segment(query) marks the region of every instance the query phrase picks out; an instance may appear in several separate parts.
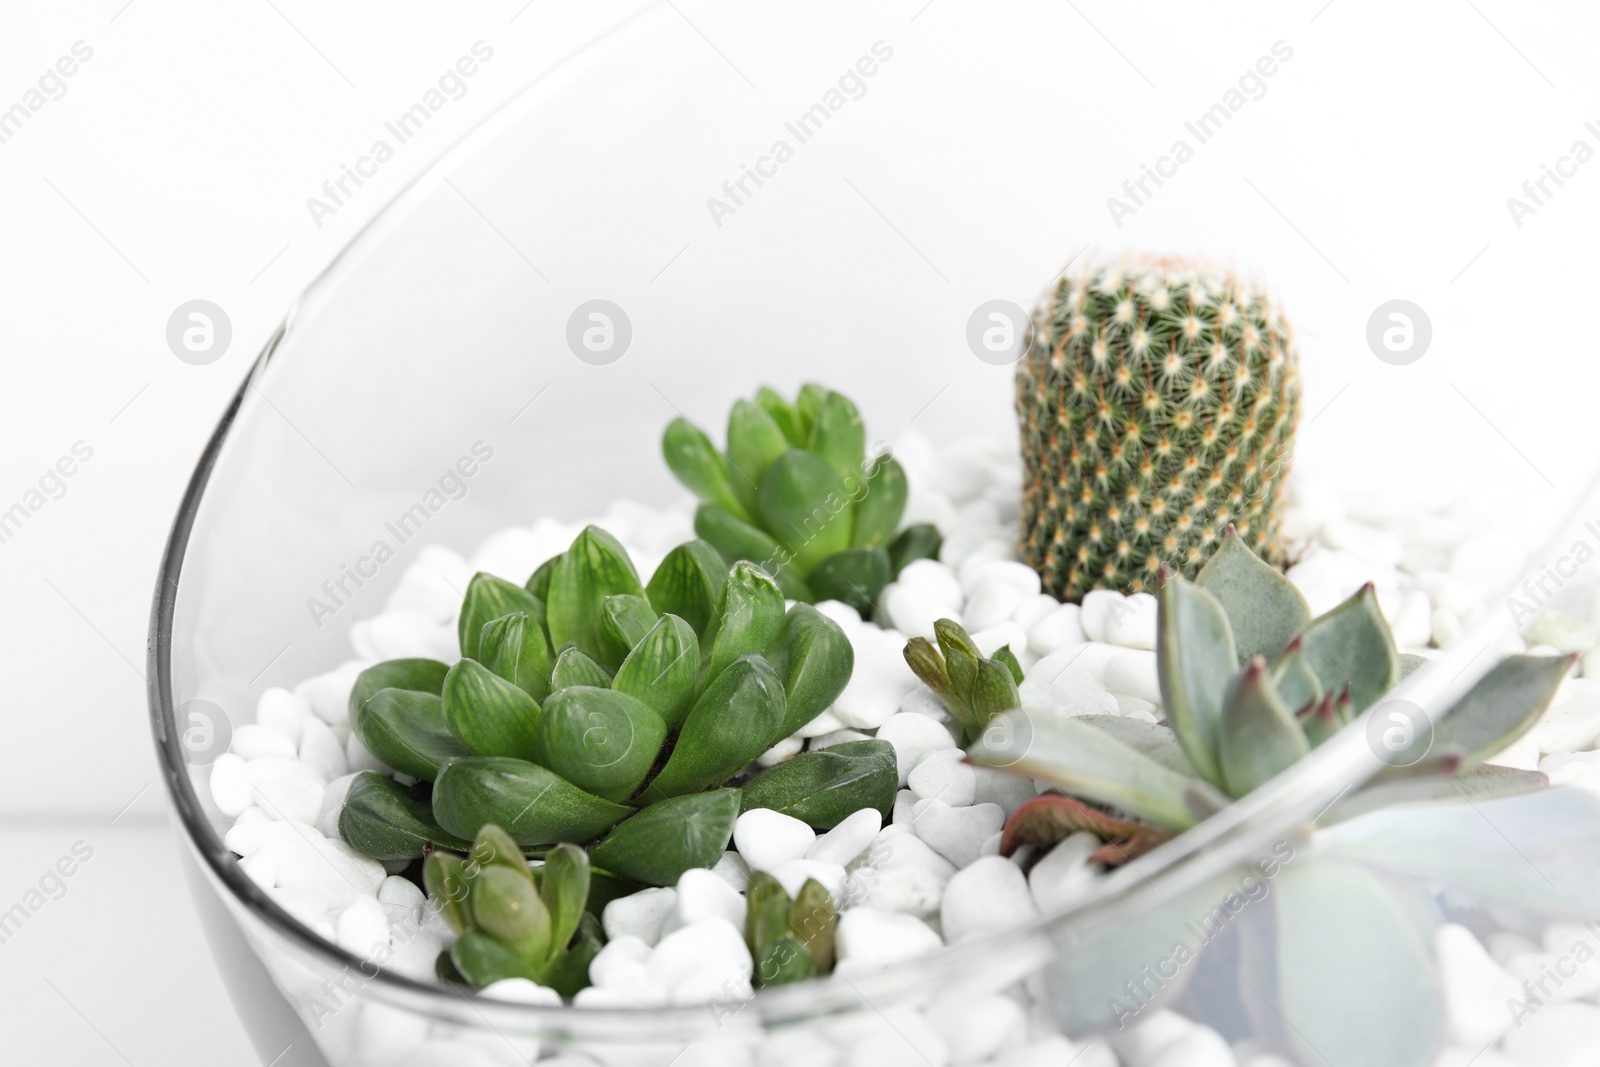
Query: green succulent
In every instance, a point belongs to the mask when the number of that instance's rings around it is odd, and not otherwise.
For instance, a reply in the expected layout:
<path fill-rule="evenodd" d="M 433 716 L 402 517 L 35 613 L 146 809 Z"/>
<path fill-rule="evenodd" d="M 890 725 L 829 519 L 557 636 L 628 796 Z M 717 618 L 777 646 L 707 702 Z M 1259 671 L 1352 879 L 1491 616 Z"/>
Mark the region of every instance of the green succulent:
<path fill-rule="evenodd" d="M 1298 354 L 1291 329 L 1267 294 L 1229 274 L 1218 276 L 1176 260 L 1141 259 L 1095 266 L 1061 279 L 1035 311 L 1015 384 L 1024 463 L 1021 557 L 1040 573 L 1046 592 L 1074 602 L 1094 588 L 1139 592 L 1153 583 L 1164 561 L 1190 578 L 1218 546 L 1231 523 L 1261 555 L 1276 560 L 1278 509 L 1299 412 Z"/>
<path fill-rule="evenodd" d="M 1597 905 L 1586 875 L 1562 891 L 1532 861 L 1484 863 L 1484 821 L 1501 835 L 1499 820 L 1547 826 L 1545 775 L 1486 763 L 1536 723 L 1572 665 L 1572 658 L 1518 655 L 1496 664 L 1435 723 L 1427 752 L 1397 744 L 1391 766 L 1337 800 L 1315 819 L 1318 845 L 1300 860 L 1288 840 L 1248 874 L 1272 887 L 1245 910 L 1237 869 L 1180 893 L 1133 925 L 1084 937 L 1050 966 L 1061 1023 L 1076 1030 L 1117 1027 L 1150 1004 L 1205 985 L 1206 1011 L 1240 1013 L 1269 1047 L 1297 1062 L 1363 1063 L 1383 1067 L 1426 1067 L 1443 1043 L 1444 993 L 1431 945 L 1438 885 L 1481 890 L 1489 901 L 1589 915 Z M 973 762 L 1027 774 L 1060 790 L 1024 803 L 1007 822 L 1000 851 L 1009 856 L 1026 844 L 1039 853 L 1071 834 L 1088 830 L 1106 842 L 1094 858 L 1115 866 L 1159 845 L 1289 768 L 1382 698 L 1419 660 L 1398 655 L 1370 585 L 1315 620 L 1292 584 L 1230 534 L 1192 582 L 1165 571 L 1158 593 L 1157 660 L 1166 724 L 1112 716 L 1031 715 L 1016 709 L 993 717 L 968 752 Z M 1189 952 L 1196 916 L 1227 915 L 1193 950 L 1198 956 L 1213 940 L 1230 946 L 1189 965 L 1171 987 L 1139 989 L 1123 981 L 1129 961 L 1170 958 L 1176 940 Z M 1541 864 L 1564 865 L 1561 846 L 1539 841 Z M 1530 806 L 1487 813 L 1489 802 Z"/>
<path fill-rule="evenodd" d="M 518 844 L 501 828 L 489 824 L 480 829 L 465 857 L 448 852 L 432 852 L 423 866 L 423 880 L 429 897 L 458 938 L 439 958 L 437 973 L 442 980 L 463 981 L 478 989 L 507 978 L 525 978 L 569 996 L 588 984 L 587 968 L 604 943 L 597 920 L 587 909 L 591 879 L 588 857 L 582 850 L 566 843 L 551 850 L 537 869 L 531 869 Z"/>
<path fill-rule="evenodd" d="M 965 630 L 951 619 L 939 619 L 934 626 L 937 645 L 921 637 L 910 639 L 904 650 L 904 656 L 913 673 L 934 692 L 961 727 L 967 744 L 975 741 L 995 715 L 1020 707 L 1018 686 L 1023 679 L 1023 669 L 1008 646 L 1001 646 L 993 657 L 984 657 Z"/>
<path fill-rule="evenodd" d="M 933 526 L 921 523 L 898 531 L 907 498 L 906 472 L 891 455 L 868 452 L 864 425 L 855 405 L 844 395 L 807 383 L 792 404 L 771 389 L 762 388 L 752 400 L 738 399 L 729 414 L 725 451 L 719 451 L 704 432 L 684 418 L 675 419 L 664 432 L 662 450 L 669 468 L 702 502 L 695 515 L 695 532 L 729 561 L 749 560 L 774 576 L 788 598 L 809 603 L 839 599 L 868 616 L 879 593 L 912 559 L 937 557 L 941 539 Z"/>
<path fill-rule="evenodd" d="M 460 850 L 487 825 L 497 825 L 529 855 L 566 841 L 584 844 L 596 868 L 635 883 L 672 886 L 687 868 L 713 866 L 727 846 L 737 815 L 753 806 L 778 806 L 824 830 L 862 806 L 891 809 L 897 775 L 888 742 L 857 742 L 872 752 L 803 754 L 749 778 L 745 773 L 756 758 L 829 707 L 851 677 L 854 651 L 840 627 L 809 604 L 787 605 L 779 585 L 754 563 L 727 565 L 709 544 L 696 540 L 674 548 L 645 585 L 618 541 L 592 526 L 521 586 L 487 574 L 474 576 L 465 594 L 458 629 L 463 658 L 453 665 L 425 659 L 388 660 L 361 672 L 350 695 L 352 729 L 378 760 L 419 782 L 409 787 L 370 771 L 354 781 L 339 818 L 342 839 L 364 854 L 385 861 L 413 860 L 437 849 Z"/>
<path fill-rule="evenodd" d="M 771 987 L 831 973 L 835 960 L 835 931 L 838 916 L 829 891 L 814 879 L 807 879 L 793 900 L 771 874 L 759 871 L 752 874 L 746 893 L 747 903 L 745 937 L 754 965 L 754 980 L 759 987 Z"/>

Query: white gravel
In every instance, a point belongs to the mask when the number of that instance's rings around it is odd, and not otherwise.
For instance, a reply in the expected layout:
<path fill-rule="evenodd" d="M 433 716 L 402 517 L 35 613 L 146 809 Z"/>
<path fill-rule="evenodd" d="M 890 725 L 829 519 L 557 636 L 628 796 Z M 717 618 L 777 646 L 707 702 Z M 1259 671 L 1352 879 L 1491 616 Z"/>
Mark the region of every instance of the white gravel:
<path fill-rule="evenodd" d="M 840 907 L 837 974 L 849 977 L 918 958 L 1064 908 L 1093 890 L 1102 873 L 1084 862 L 1099 844 L 1090 834 L 1075 834 L 1031 866 L 996 855 L 1003 820 L 1037 791 L 1027 779 L 963 765 L 949 715 L 903 663 L 906 636 L 933 637 L 933 620 L 949 617 L 966 626 L 985 653 L 1009 645 L 1025 669 L 1022 704 L 1033 712 L 1162 717 L 1154 654 L 1156 602 L 1147 594 L 1089 593 L 1081 606 L 1060 604 L 1041 592 L 1038 575 L 1013 559 L 1020 474 L 1015 457 L 986 441 L 964 440 L 939 447 L 912 433 L 896 449 L 913 487 L 905 521 L 936 520 L 946 536 L 939 560 L 915 561 L 881 595 L 885 630 L 838 602 L 818 606 L 845 629 L 857 653 L 853 678 L 833 707 L 759 759 L 762 766 L 845 740 L 877 735 L 895 746 L 901 788 L 888 826 L 877 811 L 862 810 L 820 837 L 801 821 L 760 809 L 739 817 L 731 850 L 713 871 L 689 871 L 675 888 L 649 889 L 607 904 L 602 924 L 609 939 L 577 1004 L 604 1007 L 723 1002 L 749 996 L 752 962 L 742 940 L 743 888 L 752 869 L 770 871 L 793 892 L 809 876 L 824 882 Z M 452 936 L 413 884 L 347 848 L 337 837 L 337 814 L 354 771 L 384 769 L 349 731 L 347 696 L 358 672 L 379 659 L 415 655 L 456 659 L 455 616 L 466 581 L 480 569 L 520 581 L 543 560 L 565 549 L 584 524 L 542 520 L 490 536 L 469 558 L 438 544 L 420 548 L 379 614 L 352 626 L 353 659 L 289 689 L 269 688 L 210 773 L 211 800 L 234 824 L 226 838 L 248 874 L 314 931 L 357 954 L 385 957 L 385 966 L 424 980 Z M 1450 513 L 1417 514 L 1343 499 L 1330 482 L 1296 475 L 1284 524 L 1295 562 L 1288 572 L 1315 612 L 1325 611 L 1371 580 L 1403 650 L 1427 655 L 1492 610 L 1488 595 L 1526 560 L 1520 548 Z M 1152 1012 L 1110 1041 L 1076 1042 L 1060 1034 L 1028 991 L 943 997 L 924 1012 L 894 1007 L 896 1029 L 842 1039 L 799 1033 L 770 1037 L 757 1061 L 775 1063 L 915 1063 L 1099 1067 L 1278 1067 L 1283 1062 L 1167 1011 Z M 1600 1043 L 1600 971 L 1518 1027 L 1511 1027 L 1504 1002 L 1561 955 L 1578 932 L 1554 927 L 1543 943 L 1503 937 L 1486 947 L 1464 926 L 1445 924 L 1435 934 L 1449 1001 L 1449 1040 L 1464 1050 L 1499 1041 L 1518 1064 L 1581 1062 L 1562 1051 Z M 1503 763 L 1544 769 L 1554 781 L 1600 786 L 1600 681 L 1581 677 L 1567 683 L 1551 713 Z M 645 578 L 673 546 L 694 536 L 688 505 L 660 511 L 620 500 L 596 521 L 624 542 Z M 396 1042 L 422 1062 L 463 1045 L 417 1041 L 401 1013 L 374 1004 L 357 1029 L 373 1050 Z M 1533 636 L 1552 650 L 1588 652 L 1600 638 L 1600 597 L 1595 616 L 1541 621 Z M 495 984 L 482 995 L 526 1003 L 553 1003 L 551 992 L 519 980 Z M 458 1062 L 499 1062 L 476 1045 Z M 1477 1067 L 1508 1062 L 1491 1048 Z"/>

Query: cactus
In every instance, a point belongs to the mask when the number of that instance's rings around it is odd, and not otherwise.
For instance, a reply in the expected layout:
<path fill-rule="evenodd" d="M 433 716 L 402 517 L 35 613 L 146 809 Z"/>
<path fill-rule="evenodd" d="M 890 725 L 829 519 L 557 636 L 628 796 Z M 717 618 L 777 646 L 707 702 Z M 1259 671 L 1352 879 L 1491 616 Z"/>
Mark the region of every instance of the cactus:
<path fill-rule="evenodd" d="M 1017 379 L 1017 406 L 1024 463 L 1021 557 L 1040 573 L 1046 591 L 1073 602 L 1093 588 L 1133 592 L 1151 587 L 1163 563 L 1192 578 L 1233 524 L 1258 554 L 1274 562 L 1278 555 L 1278 508 L 1299 412 L 1298 356 L 1291 329 L 1267 294 L 1236 279 L 1172 260 L 1140 259 L 1091 267 L 1059 281 L 1033 315 Z"/>
<path fill-rule="evenodd" d="M 719 451 L 704 432 L 681 416 L 666 427 L 662 452 L 673 474 L 702 500 L 695 517 L 695 531 L 728 561 L 753 561 L 776 578 L 788 598 L 809 603 L 838 599 L 870 617 L 879 592 L 913 559 L 937 556 L 940 540 L 932 525 L 920 524 L 899 530 L 908 490 L 905 472 L 890 454 L 868 450 L 864 425 L 854 404 L 841 394 L 808 383 L 792 405 L 772 389 L 762 388 L 753 400 L 738 399 L 729 414 L 726 451 Z"/>
<path fill-rule="evenodd" d="M 366 747 L 386 765 L 420 781 L 408 789 L 382 773 L 366 772 L 352 784 L 339 819 L 341 838 L 364 855 L 394 863 L 442 850 L 460 850 L 489 824 L 531 856 L 563 841 L 585 846 L 597 869 L 635 882 L 672 886 L 687 868 L 713 866 L 723 855 L 739 812 L 753 806 L 775 806 L 823 830 L 864 805 L 890 811 L 898 778 L 891 745 L 875 740 L 804 755 L 747 778 L 755 758 L 830 707 L 851 676 L 855 653 L 840 627 L 809 604 L 788 605 L 776 581 L 749 561 L 726 566 L 711 545 L 695 540 L 672 550 L 645 584 L 622 546 L 605 531 L 590 526 L 554 561 L 538 568 L 524 586 L 479 573 L 465 592 L 458 630 L 464 658 L 452 665 L 426 659 L 386 660 L 359 675 L 350 695 L 352 729 Z"/>

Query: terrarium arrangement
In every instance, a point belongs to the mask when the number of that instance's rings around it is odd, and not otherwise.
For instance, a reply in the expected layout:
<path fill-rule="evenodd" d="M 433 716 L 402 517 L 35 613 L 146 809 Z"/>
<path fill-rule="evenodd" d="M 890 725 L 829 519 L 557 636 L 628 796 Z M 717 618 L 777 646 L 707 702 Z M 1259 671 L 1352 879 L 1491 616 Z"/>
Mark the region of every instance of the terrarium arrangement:
<path fill-rule="evenodd" d="M 684 418 L 665 428 L 662 458 L 695 501 L 661 511 L 624 501 L 588 524 L 540 521 L 487 542 L 470 560 L 437 545 L 419 553 L 380 615 L 353 628 L 356 659 L 293 689 L 270 689 L 211 773 L 210 790 L 244 870 L 299 921 L 362 960 L 471 995 L 585 1009 L 740 1003 L 760 987 L 857 977 L 1024 925 L 1100 892 L 1105 879 L 1283 773 L 1369 713 L 1401 679 L 1489 607 L 1473 571 L 1510 572 L 1519 561 L 1444 515 L 1351 518 L 1327 488 L 1289 473 L 1300 400 L 1297 348 L 1281 308 L 1258 286 L 1184 262 L 1139 259 L 1091 265 L 1059 280 L 1036 309 L 1015 382 L 1021 456 L 976 441 L 872 443 L 856 405 L 837 391 L 806 384 L 792 401 L 765 387 L 730 410 L 723 448 Z M 1443 1051 L 1522 1038 L 1472 1006 L 1545 967 L 1549 945 L 1479 942 L 1471 910 L 1528 903 L 1527 874 L 1492 870 L 1449 838 L 1456 819 L 1500 799 L 1538 805 L 1595 770 L 1581 754 L 1600 738 L 1600 688 L 1573 660 L 1599 638 L 1582 620 L 1535 630 L 1542 647 L 1494 649 L 1498 664 L 1440 720 L 1427 753 L 1353 785 L 1275 860 L 1271 897 L 1155 988 L 1110 964 L 1163 958 L 1190 908 L 1207 909 L 1228 887 L 1202 886 L 1159 920 L 1060 956 L 1047 981 L 897 1014 L 895 1028 L 930 1063 L 1076 1064 L 1089 1067 L 1349 1062 L 1424 1067 Z M 1343 938 L 1390 969 L 1379 982 L 1313 972 Z M 1470 905 L 1441 899 L 1429 876 L 1483 891 Z M 1600 914 L 1600 901 L 1574 890 L 1565 914 Z M 1251 995 L 1246 972 L 1272 986 Z"/>

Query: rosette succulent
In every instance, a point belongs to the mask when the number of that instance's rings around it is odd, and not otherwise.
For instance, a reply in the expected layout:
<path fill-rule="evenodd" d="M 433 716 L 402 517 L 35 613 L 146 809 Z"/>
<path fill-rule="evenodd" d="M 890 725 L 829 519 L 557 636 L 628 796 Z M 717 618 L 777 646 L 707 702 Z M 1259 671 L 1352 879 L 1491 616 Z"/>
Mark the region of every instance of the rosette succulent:
<path fill-rule="evenodd" d="M 775 577 L 788 598 L 805 602 L 839 599 L 869 616 L 878 594 L 910 560 L 937 556 L 941 538 L 933 526 L 921 523 L 899 531 L 908 491 L 905 471 L 890 454 L 868 451 L 864 425 L 855 405 L 844 395 L 807 383 L 792 404 L 768 387 L 734 404 L 729 416 L 725 450 L 719 451 L 704 432 L 681 416 L 666 427 L 662 448 L 669 469 L 702 501 L 695 516 L 695 532 L 729 561 L 752 560 Z"/>
<path fill-rule="evenodd" d="M 763 988 L 782 985 L 831 972 L 835 958 L 835 933 L 837 914 L 830 892 L 814 879 L 807 879 L 793 900 L 773 875 L 758 871 L 752 874 L 746 893 L 747 903 L 745 937 L 753 961 L 755 983 Z"/>
<path fill-rule="evenodd" d="M 426 659 L 387 660 L 361 672 L 349 697 L 353 730 L 378 761 L 417 781 L 410 786 L 371 771 L 354 780 L 339 817 L 341 837 L 373 859 L 403 862 L 443 850 L 464 851 L 485 826 L 494 825 L 525 854 L 538 855 L 563 842 L 584 846 L 597 871 L 634 884 L 672 885 L 687 868 L 714 866 L 728 844 L 736 817 L 749 807 L 774 806 L 825 830 L 863 805 L 890 811 L 896 784 L 894 753 L 887 742 L 867 741 L 800 755 L 752 776 L 747 772 L 758 756 L 826 710 L 850 679 L 855 655 L 842 629 L 813 606 L 787 603 L 778 584 L 752 562 L 727 567 L 712 546 L 697 540 L 674 548 L 646 584 L 617 540 L 591 526 L 521 586 L 486 573 L 474 576 L 464 596 L 458 629 L 462 658 L 453 665 Z"/>
<path fill-rule="evenodd" d="M 1299 838 L 1284 841 L 1249 874 L 1267 889 L 1246 898 L 1234 872 L 1180 895 L 1137 925 L 1087 938 L 1052 965 L 1064 1024 L 1089 1029 L 1120 1026 L 1150 1005 L 1184 995 L 1204 998 L 1207 1016 L 1236 1014 L 1294 1061 L 1418 1067 L 1432 1062 L 1442 1041 L 1443 993 L 1430 939 L 1438 885 L 1480 888 L 1491 906 L 1568 905 L 1568 896 L 1523 857 L 1528 872 L 1485 861 L 1483 819 L 1499 831 L 1498 817 L 1539 825 L 1545 775 L 1487 763 L 1537 723 L 1573 662 L 1572 657 L 1514 655 L 1497 663 L 1432 726 L 1431 736 L 1411 716 L 1374 710 L 1393 741 L 1379 774 L 1336 799 Z M 1012 709 L 989 719 L 967 752 L 974 763 L 1028 774 L 1055 787 L 1018 808 L 1005 827 L 1000 851 L 1011 856 L 1026 845 L 1035 857 L 1073 833 L 1089 832 L 1104 842 L 1091 858 L 1115 867 L 1168 840 L 1292 766 L 1383 697 L 1420 659 L 1398 655 L 1371 586 L 1314 620 L 1297 590 L 1230 533 L 1191 583 L 1166 570 L 1158 590 L 1157 660 L 1165 724 L 1115 716 L 1034 714 Z M 1171 983 L 1120 973 L 1129 960 L 1175 959 L 1181 964 Z M 1494 800 L 1529 807 L 1485 811 Z"/>
<path fill-rule="evenodd" d="M 1298 355 L 1292 331 L 1269 295 L 1233 276 L 1166 259 L 1139 259 L 1090 267 L 1059 281 L 1034 313 L 1015 388 L 1023 455 L 1022 558 L 1040 573 L 1046 592 L 1074 602 L 1093 589 L 1140 591 L 1152 585 L 1163 562 L 1190 578 L 1217 548 L 1231 523 L 1260 555 L 1276 561 L 1278 507 L 1299 413 Z"/>

